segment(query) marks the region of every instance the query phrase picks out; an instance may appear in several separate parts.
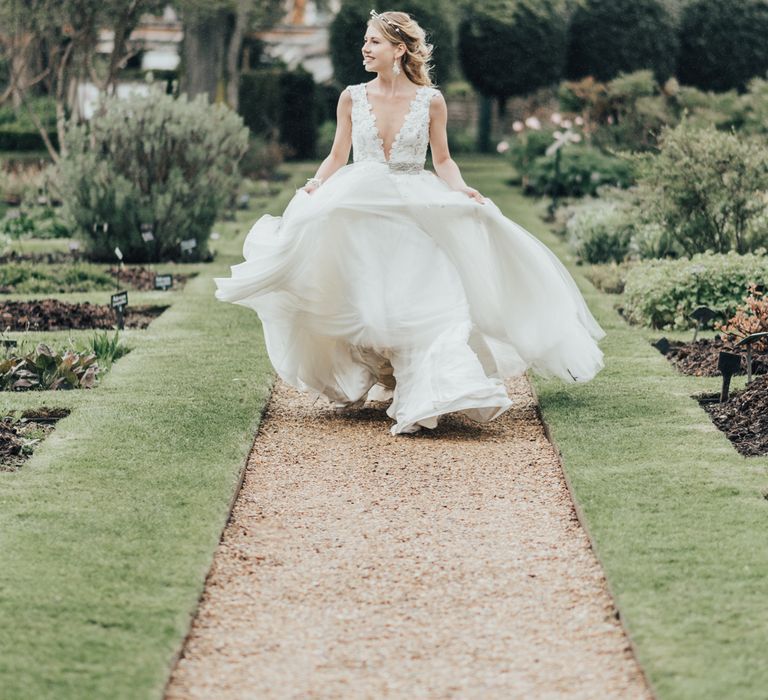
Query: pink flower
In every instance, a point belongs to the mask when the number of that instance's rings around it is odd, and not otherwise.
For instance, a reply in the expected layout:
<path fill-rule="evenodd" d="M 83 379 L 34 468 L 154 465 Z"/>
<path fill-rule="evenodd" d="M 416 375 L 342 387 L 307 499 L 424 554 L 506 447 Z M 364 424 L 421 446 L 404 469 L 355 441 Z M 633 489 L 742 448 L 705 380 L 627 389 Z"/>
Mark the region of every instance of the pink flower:
<path fill-rule="evenodd" d="M 505 140 L 501 141 L 497 145 L 496 149 L 498 153 L 502 154 L 508 151 L 510 147 L 509 143 Z"/>
<path fill-rule="evenodd" d="M 537 130 L 541 130 L 541 124 L 538 118 L 534 116 L 528 117 L 525 121 L 525 125 L 532 129 Z"/>
<path fill-rule="evenodd" d="M 513 122 L 512 127 L 513 131 L 518 132 L 520 132 L 524 130 L 525 126 L 520 120 Z"/>

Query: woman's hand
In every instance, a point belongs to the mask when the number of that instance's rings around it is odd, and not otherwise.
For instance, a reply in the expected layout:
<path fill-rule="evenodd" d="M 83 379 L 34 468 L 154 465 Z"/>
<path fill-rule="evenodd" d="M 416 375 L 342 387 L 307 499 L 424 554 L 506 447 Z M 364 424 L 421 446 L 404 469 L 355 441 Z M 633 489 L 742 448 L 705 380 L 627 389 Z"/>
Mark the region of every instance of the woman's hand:
<path fill-rule="evenodd" d="M 323 178 L 314 177 L 308 179 L 305 185 L 300 189 L 304 190 L 308 194 L 312 194 L 315 190 L 319 188 L 323 181 Z"/>
<path fill-rule="evenodd" d="M 458 191 L 464 192 L 466 195 L 482 204 L 486 204 L 486 199 L 480 192 L 473 188 L 468 186 L 464 186 Z"/>

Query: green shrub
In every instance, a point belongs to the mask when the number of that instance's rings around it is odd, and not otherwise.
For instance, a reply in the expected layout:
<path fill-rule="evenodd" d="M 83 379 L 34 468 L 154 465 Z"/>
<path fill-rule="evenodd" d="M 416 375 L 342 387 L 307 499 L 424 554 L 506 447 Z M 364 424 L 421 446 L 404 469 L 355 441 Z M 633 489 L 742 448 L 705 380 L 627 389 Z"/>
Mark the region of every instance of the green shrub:
<path fill-rule="evenodd" d="M 619 262 L 623 261 L 627 255 L 634 230 L 633 223 L 624 208 L 616 202 L 596 200 L 579 207 L 566 224 L 566 234 L 568 243 L 581 261 L 590 263 Z"/>
<path fill-rule="evenodd" d="M 672 328 L 681 329 L 694 325 L 688 316 L 698 306 L 707 306 L 720 313 L 723 318 L 730 318 L 742 302 L 751 283 L 764 284 L 768 283 L 768 254 L 763 250 L 755 254 L 751 253 L 740 255 L 732 251 L 726 254 L 704 253 L 677 260 L 649 260 L 636 265 L 628 272 L 624 292 L 624 313 L 628 321 L 656 328 Z"/>
<path fill-rule="evenodd" d="M 69 349 L 63 352 L 56 351 L 41 342 L 33 351 L 22 356 L 7 354 L 0 359 L 0 390 L 20 391 L 25 390 L 52 390 L 86 388 L 93 388 L 96 384 L 99 367 L 94 353 L 80 353 Z"/>
<path fill-rule="evenodd" d="M 584 0 L 577 5 L 572 17 L 568 33 L 567 76 L 572 79 L 592 75 L 598 80 L 609 80 L 621 72 L 628 72 L 649 68 L 662 82 L 674 73 L 678 41 L 673 20 L 663 0 Z"/>
<path fill-rule="evenodd" d="M 366 30 L 367 21 L 370 17 L 371 4 L 369 0 L 343 0 L 330 26 L 330 51 L 335 81 L 342 86 L 370 81 L 375 76 L 364 69 L 362 63 L 361 48 Z M 416 19 L 427 35 L 427 42 L 434 43 L 433 60 L 433 80 L 437 85 L 447 80 L 453 71 L 456 49 L 454 24 L 451 20 L 451 8 L 440 0 L 404 0 L 397 3 L 396 10 L 406 12 Z"/>
<path fill-rule="evenodd" d="M 516 134 L 509 142 L 510 147 L 507 155 L 517 172 L 522 176 L 527 174 L 536 159 L 544 155 L 547 149 L 554 141 L 554 128 L 546 128 L 538 129 L 528 128 Z"/>
<path fill-rule="evenodd" d="M 541 156 L 535 159 L 528 170 L 525 190 L 527 194 L 538 195 L 549 195 L 581 197 L 587 195 L 595 195 L 599 187 L 609 184 L 628 188 L 634 181 L 634 169 L 632 164 L 624 159 L 606 154 L 595 148 L 582 145 L 569 145 L 561 148 L 560 179 L 555 183 L 555 156 Z"/>
<path fill-rule="evenodd" d="M 743 90 L 751 78 L 764 75 L 768 67 L 768 4 L 763 0 L 690 0 L 684 8 L 681 19 L 680 32 L 680 46 L 677 73 L 682 82 L 707 90 L 724 91 L 734 88 Z"/>
<path fill-rule="evenodd" d="M 260 136 L 250 135 L 248 148 L 240 162 L 240 170 L 245 177 L 256 179 L 271 179 L 275 177 L 276 170 L 283 161 L 284 156 L 280 144 L 276 141 L 270 141 Z"/>
<path fill-rule="evenodd" d="M 768 245 L 768 227 L 765 223 L 768 183 L 768 147 L 760 140 L 717 131 L 714 127 L 703 129 L 693 128 L 684 120 L 678 127 L 663 129 L 660 155 L 638 157 L 639 179 L 646 217 L 671 231 L 683 250 L 689 255 L 707 250 L 726 252 L 732 249 L 742 253 Z"/>
<path fill-rule="evenodd" d="M 119 246 L 127 263 L 180 259 L 180 241 L 194 238 L 197 244 L 187 259 L 202 259 L 207 252 L 208 235 L 220 209 L 230 202 L 239 183 L 238 162 L 248 147 L 248 132 L 239 116 L 222 105 L 210 105 L 202 95 L 189 102 L 185 96 L 176 99 L 154 88 L 149 95 L 106 99 L 89 124 L 68 128 L 67 137 L 68 154 L 61 162 L 61 188 L 66 209 L 85 242 L 89 256 L 101 260 L 114 260 L 114 247 Z M 153 228 L 154 240 L 148 243 L 141 238 L 142 224 Z"/>

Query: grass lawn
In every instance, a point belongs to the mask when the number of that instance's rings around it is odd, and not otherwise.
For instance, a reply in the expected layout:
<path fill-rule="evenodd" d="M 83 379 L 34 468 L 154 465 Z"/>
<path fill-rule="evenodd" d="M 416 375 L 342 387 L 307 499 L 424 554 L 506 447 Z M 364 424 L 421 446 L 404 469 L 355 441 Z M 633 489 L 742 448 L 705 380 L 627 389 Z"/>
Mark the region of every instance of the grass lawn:
<path fill-rule="evenodd" d="M 2 700 L 159 697 L 196 606 L 273 379 L 256 316 L 250 310 L 214 300 L 212 276 L 227 276 L 229 265 L 240 261 L 241 237 L 260 212 L 280 213 L 296 185 L 314 169 L 314 164 L 289 167 L 292 179 L 277 197 L 256 199 L 256 208 L 238 214 L 238 222 L 220 223 L 216 263 L 187 267 L 201 271 L 182 291 L 130 293 L 131 303 L 173 303 L 147 330 L 122 333 L 132 351 L 115 365 L 95 391 L 0 394 L 2 409 L 49 405 L 73 408 L 19 472 L 0 475 L 0 683 Z M 719 378 L 682 377 L 648 342 L 662 334 L 629 327 L 614 310 L 615 299 L 596 291 L 575 266 L 564 245 L 537 216 L 538 206 L 501 182 L 507 166 L 497 157 L 461 159 L 466 180 L 494 199 L 508 216 L 538 235 L 569 266 L 603 328 L 606 368 L 590 383 L 578 386 L 534 377 L 544 417 L 559 448 L 577 504 L 643 666 L 661 700 L 684 698 L 765 698 L 768 670 L 763 658 L 768 636 L 766 522 L 768 503 L 760 492 L 768 486 L 768 459 L 741 457 L 690 395 L 719 389 Z M 60 297 L 106 303 L 108 291 Z M 39 334 L 42 340 L 64 340 L 75 332 Z M 731 388 L 744 386 L 739 376 Z"/>
<path fill-rule="evenodd" d="M 228 276 L 229 265 L 240 261 L 242 235 L 261 211 L 239 212 L 239 220 L 216 226 L 223 236 L 212 244 L 218 253 L 215 264 L 183 266 L 200 272 L 182 291 L 129 293 L 131 303 L 173 303 L 147 330 L 121 333 L 133 351 L 116 362 L 99 387 L 91 391 L 0 393 L 0 412 L 44 405 L 72 408 L 19 472 L 0 473 L 0 696 L 5 700 L 161 697 L 165 682 L 195 610 L 273 380 L 258 320 L 252 311 L 215 300 L 213 276 Z M 59 295 L 70 301 L 108 302 L 109 292 Z M 282 209 L 296 184 L 297 179 L 269 204 L 271 213 Z M 34 334 L 42 340 L 55 341 L 94 331 Z"/>
<path fill-rule="evenodd" d="M 720 389 L 721 379 L 688 377 L 679 374 L 649 342 L 662 336 L 690 340 L 693 331 L 675 334 L 629 327 L 614 309 L 615 298 L 598 292 L 581 274 L 564 243 L 541 222 L 529 200 L 499 184 L 498 171 L 475 159 L 466 164 L 466 179 L 496 201 L 508 215 L 539 236 L 568 265 L 607 336 L 601 342 L 607 365 L 594 381 L 583 385 L 566 385 L 555 380 L 533 379 L 544 417 L 561 452 L 571 487 L 642 665 L 660 700 L 717 698 L 762 699 L 768 697 L 768 665 L 764 662 L 768 641 L 768 502 L 761 493 L 768 485 L 768 458 L 743 458 L 690 395 Z M 745 377 L 734 377 L 732 389 L 744 386 Z"/>

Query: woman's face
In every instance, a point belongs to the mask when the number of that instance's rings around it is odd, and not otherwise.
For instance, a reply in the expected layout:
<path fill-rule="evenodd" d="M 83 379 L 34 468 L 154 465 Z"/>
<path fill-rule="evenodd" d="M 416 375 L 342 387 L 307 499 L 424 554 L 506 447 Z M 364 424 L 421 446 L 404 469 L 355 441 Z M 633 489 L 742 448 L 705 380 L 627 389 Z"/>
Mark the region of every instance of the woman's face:
<path fill-rule="evenodd" d="M 370 72 L 378 72 L 392 67 L 395 57 L 401 53 L 398 46 L 394 45 L 389 41 L 377 30 L 373 26 L 369 26 L 366 32 L 362 48 L 363 60 L 363 64 L 366 70 Z"/>

